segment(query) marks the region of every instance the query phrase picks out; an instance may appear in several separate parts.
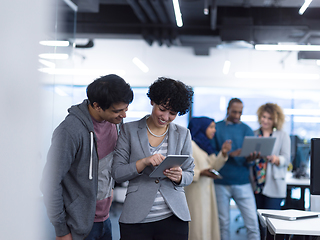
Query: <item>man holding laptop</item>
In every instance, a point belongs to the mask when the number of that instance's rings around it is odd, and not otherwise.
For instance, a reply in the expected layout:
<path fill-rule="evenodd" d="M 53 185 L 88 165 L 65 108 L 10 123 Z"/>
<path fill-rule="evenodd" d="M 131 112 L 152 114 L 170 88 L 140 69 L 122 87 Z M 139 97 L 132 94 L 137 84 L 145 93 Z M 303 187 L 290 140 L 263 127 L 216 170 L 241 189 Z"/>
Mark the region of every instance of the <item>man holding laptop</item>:
<path fill-rule="evenodd" d="M 246 157 L 239 157 L 245 136 L 253 136 L 254 134 L 251 128 L 240 120 L 243 108 L 243 104 L 241 100 L 237 98 L 232 98 L 229 102 L 227 110 L 227 115 L 225 119 L 216 123 L 216 134 L 212 141 L 213 147 L 219 152 L 223 143 L 227 140 L 232 140 L 232 148 L 228 160 L 219 172 L 223 178 L 215 180 L 215 185 L 218 208 L 219 220 L 220 224 L 221 240 L 229 240 L 230 238 L 229 228 L 230 220 L 230 199 L 233 198 L 237 205 L 241 213 L 245 226 L 247 229 L 247 240 L 256 240 L 260 239 L 260 235 L 256 209 L 256 205 L 254 196 L 249 177 L 249 162 L 260 157 L 259 154 L 253 153 Z"/>

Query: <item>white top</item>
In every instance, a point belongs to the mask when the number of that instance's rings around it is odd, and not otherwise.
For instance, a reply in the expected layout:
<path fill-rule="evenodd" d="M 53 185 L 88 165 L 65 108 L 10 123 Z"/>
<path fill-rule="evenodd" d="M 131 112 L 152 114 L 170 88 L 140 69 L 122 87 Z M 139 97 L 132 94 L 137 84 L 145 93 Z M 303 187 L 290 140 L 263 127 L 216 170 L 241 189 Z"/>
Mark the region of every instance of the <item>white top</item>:
<path fill-rule="evenodd" d="M 279 160 L 280 162 L 279 166 L 272 164 L 268 160 L 267 164 L 267 168 L 265 178 L 265 184 L 262 191 L 262 194 L 268 197 L 273 198 L 285 198 L 287 193 L 287 187 L 286 178 L 287 168 L 290 162 L 290 138 L 288 134 L 284 131 L 280 130 L 277 130 L 272 132 L 272 137 L 275 137 L 276 139 L 272 153 L 274 155 L 279 156 Z M 253 187 L 255 190 L 255 183 L 253 175 L 253 167 L 251 167 L 250 172 L 250 176 Z M 255 130 L 255 135 L 259 135 L 259 130 Z"/>

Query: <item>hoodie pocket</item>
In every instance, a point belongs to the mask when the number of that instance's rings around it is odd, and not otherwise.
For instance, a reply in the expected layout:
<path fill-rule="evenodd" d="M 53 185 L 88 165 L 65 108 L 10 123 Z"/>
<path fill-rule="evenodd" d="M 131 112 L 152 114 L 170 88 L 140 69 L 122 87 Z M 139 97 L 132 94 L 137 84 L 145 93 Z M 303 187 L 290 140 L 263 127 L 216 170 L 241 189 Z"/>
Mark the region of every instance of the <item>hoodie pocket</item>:
<path fill-rule="evenodd" d="M 71 210 L 75 208 L 75 206 L 77 206 L 80 200 L 80 196 L 77 196 L 76 199 L 66 206 L 66 210 L 68 213 L 70 209 Z"/>

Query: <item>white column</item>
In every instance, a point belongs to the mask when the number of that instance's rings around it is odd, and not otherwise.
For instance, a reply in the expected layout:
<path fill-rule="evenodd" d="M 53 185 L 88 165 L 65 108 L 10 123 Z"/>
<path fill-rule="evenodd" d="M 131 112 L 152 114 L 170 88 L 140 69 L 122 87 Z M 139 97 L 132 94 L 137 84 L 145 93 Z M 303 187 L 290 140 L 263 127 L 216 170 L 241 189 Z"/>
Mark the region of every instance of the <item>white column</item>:
<path fill-rule="evenodd" d="M 1 1 L 0 27 L 1 31 L 0 46 L 0 125 L 0 219 L 0 239 L 7 240 L 38 240 L 41 226 L 38 220 L 38 208 L 40 194 L 39 187 L 40 172 L 42 165 L 39 161 L 39 141 L 38 132 L 40 109 L 39 89 L 38 56 L 38 48 L 45 20 L 44 5 L 46 1 L 36 0 L 29 1 L 23 0 L 16 0 L 12 1 Z"/>

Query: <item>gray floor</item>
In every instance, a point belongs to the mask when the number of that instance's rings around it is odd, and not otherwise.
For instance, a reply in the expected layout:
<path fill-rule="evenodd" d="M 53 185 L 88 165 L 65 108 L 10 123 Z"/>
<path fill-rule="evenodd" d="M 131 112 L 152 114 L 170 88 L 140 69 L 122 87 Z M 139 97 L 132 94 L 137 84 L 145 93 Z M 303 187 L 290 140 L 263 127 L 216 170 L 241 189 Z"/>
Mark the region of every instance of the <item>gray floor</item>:
<path fill-rule="evenodd" d="M 246 240 L 246 229 L 243 228 L 239 230 L 237 234 L 237 229 L 242 226 L 243 226 L 243 221 L 241 217 L 238 218 L 238 220 L 235 220 L 239 214 L 239 210 L 235 207 L 233 207 L 230 212 L 231 218 L 232 219 L 230 228 L 231 230 L 231 239 L 234 240 Z M 115 203 L 115 201 L 112 205 L 110 215 L 111 223 L 112 221 L 113 240 L 119 240 L 120 238 L 118 220 L 122 210 L 122 204 L 120 203 Z M 48 219 L 46 215 L 45 207 L 44 206 L 42 200 L 40 200 L 41 202 L 41 209 L 40 214 L 41 212 L 41 218 L 43 219 L 42 223 L 44 224 L 44 228 L 42 232 L 40 233 L 42 237 L 41 238 L 41 239 L 46 240 L 55 240 L 55 234 L 54 229 Z"/>

